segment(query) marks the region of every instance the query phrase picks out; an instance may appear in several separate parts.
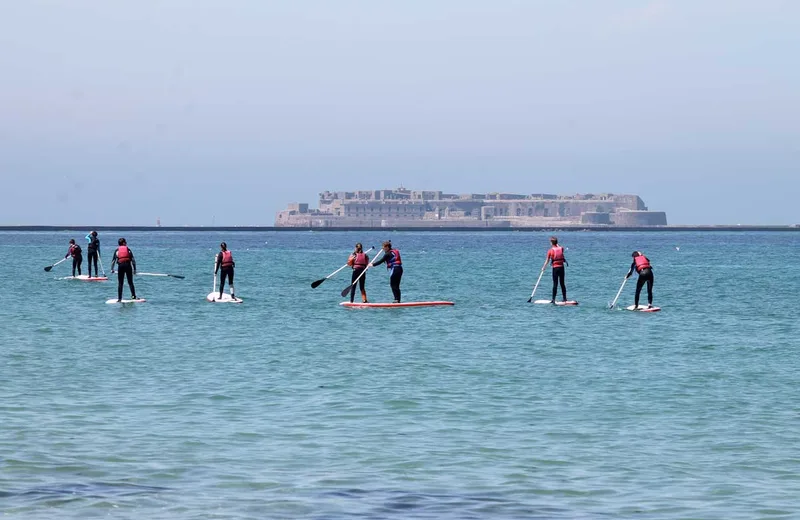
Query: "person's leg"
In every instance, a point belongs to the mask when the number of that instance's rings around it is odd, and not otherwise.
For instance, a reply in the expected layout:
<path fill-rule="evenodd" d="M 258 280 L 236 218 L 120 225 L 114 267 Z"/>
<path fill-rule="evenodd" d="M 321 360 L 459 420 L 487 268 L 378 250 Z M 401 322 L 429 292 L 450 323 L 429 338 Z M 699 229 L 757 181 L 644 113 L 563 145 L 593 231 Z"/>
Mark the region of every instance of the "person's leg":
<path fill-rule="evenodd" d="M 634 307 L 638 309 L 641 290 L 646 280 L 641 276 L 640 275 L 637 279 L 637 283 L 636 287 L 635 296 Z"/>
<path fill-rule="evenodd" d="M 131 299 L 137 299 L 135 288 L 133 280 L 133 270 L 132 265 L 129 264 L 127 267 L 126 274 L 127 279 L 131 294 Z"/>
<path fill-rule="evenodd" d="M 651 271 L 650 275 L 648 278 L 647 282 L 648 304 L 650 306 L 652 306 L 653 300 L 653 292 L 654 276 Z"/>
<path fill-rule="evenodd" d="M 562 293 L 563 301 L 567 301 L 567 295 L 565 283 L 565 270 L 562 266 L 559 270 L 559 277 L 560 285 Z"/>

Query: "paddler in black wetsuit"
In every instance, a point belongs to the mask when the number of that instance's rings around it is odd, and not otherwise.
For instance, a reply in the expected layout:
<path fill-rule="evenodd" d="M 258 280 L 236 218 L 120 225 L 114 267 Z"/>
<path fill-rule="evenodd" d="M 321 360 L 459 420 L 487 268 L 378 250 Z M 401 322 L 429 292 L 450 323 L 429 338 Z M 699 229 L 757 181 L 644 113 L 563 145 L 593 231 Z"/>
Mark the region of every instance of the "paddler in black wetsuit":
<path fill-rule="evenodd" d="M 86 236 L 86 237 L 89 242 L 87 249 L 88 254 L 87 258 L 88 268 L 88 274 L 91 279 L 92 275 L 92 262 L 94 265 L 95 277 L 99 277 L 98 266 L 98 259 L 100 252 L 100 242 L 97 236 L 97 231 L 93 231 Z"/>
<path fill-rule="evenodd" d="M 82 251 L 80 246 L 76 244 L 74 239 L 70 239 L 69 244 L 69 248 L 67 253 L 64 258 L 70 257 L 71 256 L 73 260 L 72 267 L 72 276 L 75 277 L 76 267 L 78 275 L 82 274 L 81 270 L 82 260 Z"/>
<path fill-rule="evenodd" d="M 392 247 L 391 241 L 386 241 L 382 244 L 384 253 L 380 260 L 376 261 L 371 265 L 377 265 L 386 262 L 387 267 L 390 271 L 390 285 L 394 298 L 393 303 L 401 303 L 401 295 L 400 284 L 403 273 L 403 270 L 400 252 Z"/>
<path fill-rule="evenodd" d="M 215 267 L 215 274 L 221 270 L 219 297 L 220 301 L 223 296 L 223 291 L 226 278 L 227 276 L 229 282 L 231 297 L 233 300 L 237 300 L 234 287 L 234 275 L 235 263 L 233 259 L 232 254 L 227 248 L 227 244 L 223 241 L 220 245 L 220 253 L 217 253 Z"/>
<path fill-rule="evenodd" d="M 136 272 L 136 263 L 132 251 L 127 246 L 125 238 L 119 238 L 118 242 L 119 246 L 114 252 L 111 263 L 111 272 L 113 275 L 115 263 L 118 265 L 118 302 L 122 300 L 122 293 L 124 279 L 126 276 L 131 294 L 133 300 L 139 299 L 136 296 L 133 280 L 133 276 Z"/>
<path fill-rule="evenodd" d="M 635 269 L 638 274 L 637 284 L 635 293 L 634 310 L 638 309 L 641 289 L 645 283 L 647 284 L 648 300 L 648 308 L 652 308 L 653 296 L 652 290 L 654 281 L 654 277 L 649 259 L 645 255 L 639 251 L 632 252 L 633 261 L 627 274 L 626 279 L 630 278 Z"/>
<path fill-rule="evenodd" d="M 365 289 L 365 282 L 366 274 L 361 275 L 366 269 L 369 263 L 369 256 L 363 251 L 363 247 L 361 243 L 356 243 L 354 252 L 350 256 L 346 264 L 353 268 L 351 279 L 351 285 L 358 279 L 362 299 L 362 303 L 368 303 L 367 296 Z M 350 290 L 350 302 L 354 303 L 355 290 Z"/>
<path fill-rule="evenodd" d="M 542 267 L 543 272 L 549 262 L 552 266 L 552 275 L 553 283 L 551 303 L 555 303 L 559 283 L 561 288 L 563 302 L 567 302 L 567 296 L 565 282 L 565 270 L 564 266 L 569 264 L 565 259 L 564 248 L 558 244 L 558 239 L 554 236 L 550 236 L 551 247 L 548 251 L 545 262 Z"/>

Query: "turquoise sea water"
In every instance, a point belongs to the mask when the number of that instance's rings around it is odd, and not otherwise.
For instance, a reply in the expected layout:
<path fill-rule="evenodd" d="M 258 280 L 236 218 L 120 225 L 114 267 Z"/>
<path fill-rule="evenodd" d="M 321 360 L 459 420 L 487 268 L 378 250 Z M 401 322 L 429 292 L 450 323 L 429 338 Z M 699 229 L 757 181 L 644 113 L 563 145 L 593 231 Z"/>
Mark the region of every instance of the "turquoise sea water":
<path fill-rule="evenodd" d="M 800 233 L 560 233 L 570 265 L 567 271 L 568 296 L 581 302 L 577 308 L 558 308 L 526 304 L 548 246 L 547 233 L 336 233 L 125 233 L 141 271 L 183 274 L 186 280 L 137 277 L 137 291 L 148 303 L 124 306 L 103 303 L 116 295 L 116 282 L 88 283 L 58 279 L 70 274 L 66 261 L 47 274 L 42 268 L 63 257 L 69 237 L 84 244 L 83 233 L 0 233 L 4 275 L 0 321 L 3 339 L 0 376 L 0 513 L 15 518 L 510 518 L 775 518 L 800 516 L 800 424 L 797 295 L 800 290 Z M 403 300 L 448 299 L 455 307 L 349 310 L 337 306 L 350 275 L 344 272 L 313 290 L 309 284 L 343 265 L 355 241 L 377 246 L 387 237 L 401 250 L 405 267 Z M 607 309 L 627 271 L 633 249 L 643 250 L 654 263 L 655 301 L 664 311 L 652 315 Z M 208 304 L 203 297 L 211 291 L 213 256 L 221 239 L 227 241 L 237 262 L 236 286 L 243 305 Z M 369 271 L 367 285 L 370 301 L 391 301 L 386 269 Z M 100 234 L 106 271 L 118 233 Z M 634 279 L 630 280 L 619 303 L 632 304 Z M 549 272 L 536 294 L 545 298 L 550 288 Z"/>

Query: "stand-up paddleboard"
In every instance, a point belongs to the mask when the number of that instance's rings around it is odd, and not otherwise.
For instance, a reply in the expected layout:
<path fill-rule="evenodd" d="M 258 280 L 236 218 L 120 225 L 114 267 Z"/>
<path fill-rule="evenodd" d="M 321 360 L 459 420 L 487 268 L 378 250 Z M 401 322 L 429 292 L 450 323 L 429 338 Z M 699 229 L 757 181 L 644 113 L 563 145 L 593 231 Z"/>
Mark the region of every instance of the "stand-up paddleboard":
<path fill-rule="evenodd" d="M 221 303 L 241 303 L 244 301 L 237 297 L 236 299 L 232 298 L 230 294 L 224 292 L 221 298 L 218 292 L 212 292 L 207 295 L 206 300 L 210 302 Z"/>
<path fill-rule="evenodd" d="M 106 304 L 130 303 L 141 303 L 146 301 L 145 299 L 141 298 L 137 299 L 124 299 L 120 301 L 116 299 L 110 299 L 106 301 Z"/>
<path fill-rule="evenodd" d="M 80 275 L 76 276 L 72 276 L 61 278 L 67 280 L 77 280 L 81 281 L 94 282 L 107 281 L 108 277 L 103 276 L 97 277 L 91 277 L 87 275 Z"/>
<path fill-rule="evenodd" d="M 554 303 L 549 300 L 536 300 L 532 303 L 539 304 L 547 304 L 559 306 L 577 306 L 579 302 L 570 300 L 571 301 L 557 301 Z"/>
<path fill-rule="evenodd" d="M 649 308 L 645 305 L 644 306 L 640 305 L 637 310 L 634 305 L 632 305 L 625 308 L 630 311 L 641 312 L 657 312 L 661 311 L 661 308 L 659 307 L 654 306 Z"/>
<path fill-rule="evenodd" d="M 338 305 L 348 308 L 391 308 L 414 307 L 439 306 L 453 306 L 455 302 L 445 301 L 428 301 L 426 302 L 412 302 L 390 303 L 372 303 L 342 302 Z"/>

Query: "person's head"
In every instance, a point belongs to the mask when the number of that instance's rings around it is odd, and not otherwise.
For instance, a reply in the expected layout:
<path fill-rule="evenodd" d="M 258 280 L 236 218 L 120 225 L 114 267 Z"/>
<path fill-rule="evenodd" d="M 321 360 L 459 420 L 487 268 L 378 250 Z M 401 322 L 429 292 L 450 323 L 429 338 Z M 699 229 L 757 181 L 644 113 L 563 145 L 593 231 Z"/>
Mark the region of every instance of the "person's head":
<path fill-rule="evenodd" d="M 355 244 L 355 251 L 358 253 L 362 253 L 363 251 L 363 247 L 361 243 L 360 242 Z"/>
<path fill-rule="evenodd" d="M 97 233 L 98 235 L 97 231 L 92 231 L 91 234 L 91 236 L 96 237 L 97 237 Z"/>
<path fill-rule="evenodd" d="M 70 239 L 69 242 L 69 244 L 73 245 L 75 244 L 75 240 L 74 239 Z"/>
<path fill-rule="evenodd" d="M 223 252 L 227 250 L 227 246 L 226 242 L 221 242 L 220 244 L 220 248 Z"/>
<path fill-rule="evenodd" d="M 119 238 L 118 241 L 118 245 L 120 245 L 121 246 L 126 245 L 126 239 L 124 238 Z"/>
<path fill-rule="evenodd" d="M 554 246 L 558 244 L 558 240 L 556 236 L 551 236 L 550 239 L 551 244 Z"/>
<path fill-rule="evenodd" d="M 388 251 L 392 249 L 392 245 L 391 241 L 384 241 L 382 244 L 383 250 L 388 252 Z"/>
<path fill-rule="evenodd" d="M 632 257 L 635 258 L 641 255 L 642 254 L 638 251 L 634 251 L 632 254 Z"/>

